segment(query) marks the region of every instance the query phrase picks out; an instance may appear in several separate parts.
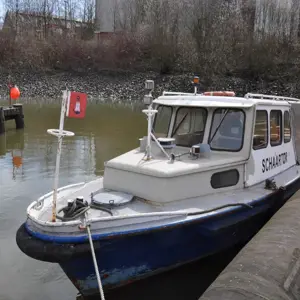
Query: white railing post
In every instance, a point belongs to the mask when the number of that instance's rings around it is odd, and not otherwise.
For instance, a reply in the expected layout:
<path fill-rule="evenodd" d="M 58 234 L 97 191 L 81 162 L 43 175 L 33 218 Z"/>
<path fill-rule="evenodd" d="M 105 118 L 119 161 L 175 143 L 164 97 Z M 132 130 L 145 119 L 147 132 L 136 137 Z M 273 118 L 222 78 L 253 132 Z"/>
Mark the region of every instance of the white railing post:
<path fill-rule="evenodd" d="M 64 121 L 66 109 L 66 107 L 69 93 L 66 89 L 63 93 L 61 108 L 60 119 L 59 129 L 48 129 L 47 132 L 52 135 L 57 136 L 58 140 L 57 150 L 56 157 L 56 163 L 54 180 L 53 187 L 53 193 L 52 214 L 52 222 L 56 222 L 56 212 L 57 194 L 59 178 L 60 162 L 62 147 L 62 140 L 64 136 L 74 136 L 74 133 L 69 131 L 65 131 L 64 128 Z"/>

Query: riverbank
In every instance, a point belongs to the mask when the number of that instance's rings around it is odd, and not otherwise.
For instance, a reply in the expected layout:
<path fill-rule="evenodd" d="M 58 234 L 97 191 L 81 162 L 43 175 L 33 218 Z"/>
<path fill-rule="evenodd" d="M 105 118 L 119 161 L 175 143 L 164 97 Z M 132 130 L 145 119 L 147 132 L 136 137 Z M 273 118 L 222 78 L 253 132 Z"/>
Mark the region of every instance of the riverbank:
<path fill-rule="evenodd" d="M 142 101 L 144 93 L 144 84 L 145 80 L 150 79 L 154 80 L 156 86 L 154 95 L 157 96 L 161 94 L 163 90 L 189 92 L 193 91 L 192 81 L 193 73 L 180 73 L 169 75 L 163 75 L 153 72 L 144 73 L 140 72 L 112 71 L 103 71 L 95 73 L 82 73 L 54 71 L 43 72 L 21 71 L 8 73 L 5 69 L 0 74 L 0 96 L 2 100 L 7 98 L 8 94 L 7 83 L 10 75 L 13 82 L 20 88 L 22 99 L 34 99 L 38 100 L 49 99 L 59 99 L 61 92 L 66 86 L 71 90 L 83 92 L 88 94 L 90 100 L 97 102 L 109 101 L 128 102 Z M 275 94 L 293 97 L 300 97 L 300 87 L 298 78 L 291 78 L 288 76 L 281 76 L 264 79 L 249 79 L 231 76 L 216 76 L 212 78 L 206 78 L 200 75 L 201 86 L 200 91 L 209 90 L 234 90 L 240 97 L 248 92 L 253 92 L 271 94 Z"/>

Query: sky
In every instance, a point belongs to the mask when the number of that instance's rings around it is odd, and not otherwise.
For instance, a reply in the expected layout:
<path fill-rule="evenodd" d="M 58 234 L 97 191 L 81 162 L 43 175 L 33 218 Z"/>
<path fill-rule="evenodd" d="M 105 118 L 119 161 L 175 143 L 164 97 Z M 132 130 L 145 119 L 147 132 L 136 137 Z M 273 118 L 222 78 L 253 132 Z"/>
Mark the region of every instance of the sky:
<path fill-rule="evenodd" d="M 4 0 L 0 0 L 0 19 L 1 21 L 4 16 L 4 5 L 3 4 Z"/>

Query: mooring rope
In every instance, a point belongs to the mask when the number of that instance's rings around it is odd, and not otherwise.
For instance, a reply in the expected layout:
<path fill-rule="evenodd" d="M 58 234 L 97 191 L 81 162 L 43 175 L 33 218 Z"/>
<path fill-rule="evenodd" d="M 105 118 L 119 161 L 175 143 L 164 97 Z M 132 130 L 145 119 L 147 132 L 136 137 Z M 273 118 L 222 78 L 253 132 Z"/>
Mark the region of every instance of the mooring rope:
<path fill-rule="evenodd" d="M 90 229 L 90 224 L 88 224 L 85 216 L 85 222 L 86 222 L 85 226 L 88 234 L 91 251 L 93 259 L 94 266 L 97 279 L 100 295 L 100 299 L 103 300 L 105 300 L 105 298 L 102 284 L 100 275 L 96 258 L 94 247 L 92 239 L 92 237 Z"/>
<path fill-rule="evenodd" d="M 95 209 L 103 211 L 111 215 L 113 215 L 110 209 L 103 207 L 100 205 L 95 204 L 91 204 L 89 205 L 86 201 L 82 201 L 82 200 L 77 199 L 73 201 L 71 202 L 73 203 L 68 203 L 68 205 L 60 209 L 57 213 L 56 218 L 62 221 L 69 221 L 74 220 L 85 214 L 89 209 Z M 59 216 L 59 215 L 62 211 L 64 214 L 63 216 Z"/>

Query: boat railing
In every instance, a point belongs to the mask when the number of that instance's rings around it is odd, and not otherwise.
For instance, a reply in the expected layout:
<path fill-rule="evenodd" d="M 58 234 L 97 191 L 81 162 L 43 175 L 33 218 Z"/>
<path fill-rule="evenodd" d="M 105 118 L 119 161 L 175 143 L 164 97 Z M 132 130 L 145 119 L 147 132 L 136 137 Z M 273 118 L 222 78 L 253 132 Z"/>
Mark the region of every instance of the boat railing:
<path fill-rule="evenodd" d="M 192 93 L 188 93 L 176 92 L 172 92 L 164 91 L 163 94 L 163 96 L 174 95 L 185 95 L 192 96 L 196 94 Z"/>
<path fill-rule="evenodd" d="M 251 93 L 247 93 L 245 96 L 245 98 L 249 99 L 250 98 L 258 98 L 264 100 L 271 100 L 280 101 L 295 102 L 299 102 L 300 104 L 300 99 L 289 97 L 280 96 L 274 95 L 256 94 Z"/>

